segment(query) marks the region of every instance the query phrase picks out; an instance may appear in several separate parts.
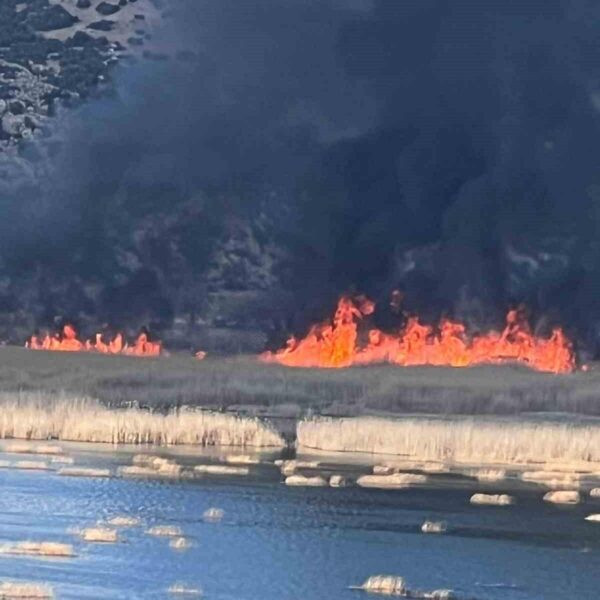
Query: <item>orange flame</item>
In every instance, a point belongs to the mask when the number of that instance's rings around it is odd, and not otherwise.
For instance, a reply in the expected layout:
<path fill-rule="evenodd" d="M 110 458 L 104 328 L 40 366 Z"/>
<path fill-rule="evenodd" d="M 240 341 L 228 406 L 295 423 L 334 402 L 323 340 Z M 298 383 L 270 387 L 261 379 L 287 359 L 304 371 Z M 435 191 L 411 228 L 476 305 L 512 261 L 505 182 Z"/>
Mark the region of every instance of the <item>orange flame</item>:
<path fill-rule="evenodd" d="M 511 362 L 521 363 L 537 370 L 558 373 L 568 373 L 575 369 L 575 361 L 572 345 L 560 328 L 555 328 L 549 338 L 534 336 L 522 310 L 510 310 L 507 315 L 505 328 L 501 333 L 494 331 L 468 338 L 464 324 L 448 319 L 442 319 L 437 327 L 422 324 L 417 317 L 409 317 L 403 329 L 396 333 L 386 333 L 377 329 L 370 330 L 365 345 L 358 344 L 358 324 L 364 316 L 374 312 L 375 304 L 363 297 L 356 298 L 342 297 L 331 322 L 312 326 L 307 335 L 302 339 L 290 338 L 283 349 L 273 353 L 267 352 L 261 355 L 262 360 L 294 367 L 318 367 L 331 368 L 378 363 L 390 363 L 402 366 L 431 365 L 461 367 L 487 363 L 496 364 Z M 393 297 L 392 308 L 397 308 L 399 294 Z"/>
<path fill-rule="evenodd" d="M 157 356 L 161 354 L 163 344 L 159 341 L 155 342 L 149 340 L 147 334 L 143 332 L 139 334 L 131 346 L 124 341 L 123 335 L 119 333 L 107 343 L 103 341 L 102 334 L 96 333 L 94 341 L 88 340 L 84 343 L 78 339 L 76 329 L 70 324 L 65 324 L 61 334 L 46 334 L 42 339 L 34 335 L 26 342 L 25 347 L 35 350 L 67 351 L 71 352 L 82 351 L 106 354 L 123 354 L 135 356 Z"/>

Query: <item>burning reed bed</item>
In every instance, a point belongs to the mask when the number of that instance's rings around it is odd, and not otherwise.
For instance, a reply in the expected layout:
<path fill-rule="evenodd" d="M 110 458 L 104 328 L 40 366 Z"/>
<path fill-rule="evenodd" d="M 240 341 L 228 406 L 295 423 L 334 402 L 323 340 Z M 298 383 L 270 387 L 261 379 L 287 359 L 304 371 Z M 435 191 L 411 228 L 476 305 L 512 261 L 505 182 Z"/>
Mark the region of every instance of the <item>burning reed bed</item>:
<path fill-rule="evenodd" d="M 298 443 L 301 448 L 329 451 L 344 451 L 398 455 L 420 460 L 442 461 L 447 463 L 502 464 L 518 465 L 532 463 L 544 463 L 551 460 L 553 464 L 579 462 L 600 464 L 600 423 L 563 423 L 539 420 L 474 418 L 435 418 L 416 417 L 397 419 L 388 419 L 361 417 L 344 419 L 320 418 L 302 421 L 298 424 L 297 433 Z"/>
<path fill-rule="evenodd" d="M 84 398 L 47 397 L 37 394 L 22 394 L 18 396 L 5 394 L 0 397 L 0 438 L 11 438 L 35 440 L 57 439 L 61 440 L 121 444 L 147 444 L 168 445 L 185 444 L 207 446 L 217 445 L 236 446 L 282 447 L 284 443 L 282 438 L 267 425 L 255 419 L 183 408 L 162 414 L 136 408 L 120 409 L 110 409 L 93 400 Z"/>

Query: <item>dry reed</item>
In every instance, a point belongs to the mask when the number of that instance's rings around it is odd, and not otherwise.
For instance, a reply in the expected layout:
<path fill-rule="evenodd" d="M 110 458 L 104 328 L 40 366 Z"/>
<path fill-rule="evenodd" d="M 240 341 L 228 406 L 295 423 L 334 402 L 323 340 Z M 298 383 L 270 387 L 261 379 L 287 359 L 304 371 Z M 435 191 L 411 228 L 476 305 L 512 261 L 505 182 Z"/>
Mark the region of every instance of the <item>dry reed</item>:
<path fill-rule="evenodd" d="M 249 469 L 245 467 L 238 467 L 223 465 L 196 465 L 193 470 L 197 473 L 215 475 L 248 475 Z"/>
<path fill-rule="evenodd" d="M 543 500 L 550 503 L 559 504 L 564 504 L 571 505 L 580 503 L 581 499 L 580 493 L 577 491 L 570 490 L 568 491 L 557 491 L 549 492 L 544 495 Z"/>
<path fill-rule="evenodd" d="M 229 455 L 225 457 L 225 462 L 235 465 L 255 465 L 260 463 L 260 459 L 247 455 Z"/>
<path fill-rule="evenodd" d="M 2 445 L 2 451 L 6 453 L 32 453 L 33 449 L 32 445 L 27 443 L 22 443 L 16 442 L 18 443 L 10 443 Z"/>
<path fill-rule="evenodd" d="M 301 487 L 299 486 L 310 487 L 324 487 L 328 485 L 327 481 L 323 477 L 319 476 L 307 477 L 300 475 L 290 475 L 285 480 L 285 484 L 288 486 L 294 486 Z"/>
<path fill-rule="evenodd" d="M 469 474 L 476 478 L 477 480 L 481 481 L 485 481 L 494 482 L 506 479 L 507 473 L 505 469 L 491 469 L 478 469 L 470 472 Z"/>
<path fill-rule="evenodd" d="M 412 459 L 448 462 L 463 462 L 475 464 L 526 464 L 532 462 L 568 463 L 574 461 L 596 462 L 600 461 L 600 425 L 565 424 L 550 422 L 481 418 L 456 418 L 448 419 L 420 418 L 386 419 L 367 417 L 338 419 L 318 418 L 298 423 L 297 432 L 299 447 L 332 451 L 347 451 L 403 455 Z"/>
<path fill-rule="evenodd" d="M 120 515 L 111 518 L 107 520 L 107 523 L 115 527 L 132 527 L 136 526 L 140 524 L 140 518 L 136 517 L 124 515 Z"/>
<path fill-rule="evenodd" d="M 349 485 L 348 481 L 344 476 L 335 474 L 330 477 L 329 482 L 329 486 L 332 487 L 336 488 L 341 487 L 345 487 Z"/>
<path fill-rule="evenodd" d="M 25 460 L 23 461 L 18 461 L 12 466 L 17 469 L 28 470 L 39 470 L 41 471 L 50 470 L 50 468 L 45 461 L 33 461 Z"/>
<path fill-rule="evenodd" d="M 445 533 L 447 529 L 446 523 L 442 521 L 425 521 L 420 528 L 423 533 L 437 533 L 435 534 Z"/>
<path fill-rule="evenodd" d="M 600 522 L 600 514 L 589 514 L 585 519 L 586 521 L 595 522 Z"/>
<path fill-rule="evenodd" d="M 404 579 L 401 577 L 389 575 L 376 575 L 368 578 L 364 583 L 359 586 L 350 586 L 354 589 L 360 589 L 372 593 L 377 593 L 387 595 L 406 596 L 408 592 Z"/>
<path fill-rule="evenodd" d="M 49 600 L 54 598 L 53 590 L 50 586 L 43 584 L 24 582 L 4 581 L 0 583 L 0 599 L 5 600 L 15 600 L 19 599 L 34 600 Z"/>
<path fill-rule="evenodd" d="M 394 473 L 395 471 L 394 467 L 386 465 L 374 465 L 372 469 L 373 474 L 376 475 L 389 475 Z"/>
<path fill-rule="evenodd" d="M 178 537 L 182 536 L 182 530 L 178 526 L 162 525 L 158 525 L 152 527 L 147 530 L 147 534 L 159 537 Z"/>
<path fill-rule="evenodd" d="M 0 547 L 0 554 L 7 554 L 46 557 L 70 557 L 74 556 L 73 547 L 69 544 L 53 542 L 43 542 L 23 541 L 10 544 L 6 544 Z"/>
<path fill-rule="evenodd" d="M 203 513 L 203 520 L 209 522 L 216 522 L 221 520 L 224 516 L 224 510 L 218 508 L 212 507 L 208 509 Z"/>
<path fill-rule="evenodd" d="M 118 534 L 116 530 L 103 527 L 96 527 L 92 528 L 81 529 L 78 533 L 82 540 L 89 542 L 102 543 L 113 543 L 118 541 Z"/>
<path fill-rule="evenodd" d="M 183 584 L 177 583 L 179 584 L 174 584 L 167 590 L 169 594 L 176 595 L 201 596 L 203 591 L 199 588 L 192 588 L 187 586 Z"/>
<path fill-rule="evenodd" d="M 579 473 L 569 473 L 553 471 L 526 471 L 520 474 L 520 477 L 523 481 L 535 483 L 542 485 L 549 488 L 574 487 L 578 487 L 582 481 Z"/>
<path fill-rule="evenodd" d="M 59 455 L 63 453 L 63 449 L 59 446 L 55 445 L 40 445 L 34 447 L 33 452 L 37 454 L 54 455 Z"/>
<path fill-rule="evenodd" d="M 390 475 L 366 475 L 360 476 L 357 480 L 357 485 L 361 487 L 368 488 L 393 489 L 401 489 L 411 487 L 417 484 L 423 484 L 428 480 L 426 475 L 403 473 L 395 473 Z"/>
<path fill-rule="evenodd" d="M 178 550 L 184 550 L 188 549 L 191 545 L 189 541 L 184 537 L 177 537 L 170 540 L 169 545 L 172 548 Z"/>
<path fill-rule="evenodd" d="M 111 476 L 111 472 L 109 469 L 95 468 L 73 467 L 63 467 L 56 472 L 61 476 L 82 477 L 88 477 L 103 478 Z"/>
<path fill-rule="evenodd" d="M 68 456 L 60 455 L 58 455 L 51 458 L 51 462 L 55 464 L 72 464 L 74 463 L 74 459 L 72 457 Z"/>
<path fill-rule="evenodd" d="M 230 446 L 263 446 L 284 447 L 284 441 L 272 428 L 258 420 L 230 415 L 183 408 L 161 414 L 135 408 L 121 409 L 108 409 L 96 401 L 84 398 L 45 398 L 33 395 L 12 399 L 2 398 L 0 414 L 0 438 L 31 439 L 52 439 L 120 444 L 145 444 L 168 445 L 185 444 L 207 446 L 217 445 Z"/>
<path fill-rule="evenodd" d="M 476 505 L 506 506 L 511 505 L 515 503 L 515 499 L 511 496 L 506 494 L 491 494 L 477 493 L 472 495 L 470 499 L 470 503 Z"/>

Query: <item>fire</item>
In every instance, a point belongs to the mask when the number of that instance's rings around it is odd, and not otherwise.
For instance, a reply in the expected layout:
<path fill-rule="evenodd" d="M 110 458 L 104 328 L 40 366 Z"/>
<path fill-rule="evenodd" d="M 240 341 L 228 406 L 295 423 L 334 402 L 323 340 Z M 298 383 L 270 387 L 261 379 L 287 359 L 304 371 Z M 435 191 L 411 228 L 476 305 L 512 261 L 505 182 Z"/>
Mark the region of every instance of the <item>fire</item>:
<path fill-rule="evenodd" d="M 65 324 L 61 333 L 47 334 L 41 338 L 34 335 L 26 342 L 25 347 L 35 350 L 43 350 L 77 352 L 95 352 L 105 354 L 121 354 L 135 356 L 159 356 L 162 351 L 162 343 L 158 341 L 150 341 L 146 332 L 141 332 L 130 346 L 119 332 L 112 340 L 105 342 L 101 333 L 97 333 L 94 340 L 80 341 L 77 336 L 77 330 L 70 324 Z"/>
<path fill-rule="evenodd" d="M 262 360 L 294 367 L 314 367 L 335 368 L 377 363 L 390 363 L 402 366 L 428 365 L 464 367 L 480 364 L 522 363 L 536 370 L 558 373 L 568 373 L 575 369 L 575 360 L 571 342 L 560 328 L 555 328 L 549 338 L 535 336 L 522 310 L 511 310 L 507 313 L 505 326 L 502 332 L 492 331 L 485 334 L 468 337 L 464 323 L 443 318 L 436 327 L 421 323 L 417 316 L 408 317 L 403 328 L 397 333 L 386 333 L 378 329 L 371 329 L 364 344 L 359 343 L 359 324 L 365 316 L 374 312 L 375 304 L 363 297 L 356 298 L 342 297 L 339 301 L 332 321 L 312 326 L 307 335 L 302 339 L 290 338 L 282 350 L 261 354 Z M 392 298 L 392 307 L 396 308 L 401 296 L 397 294 Z"/>

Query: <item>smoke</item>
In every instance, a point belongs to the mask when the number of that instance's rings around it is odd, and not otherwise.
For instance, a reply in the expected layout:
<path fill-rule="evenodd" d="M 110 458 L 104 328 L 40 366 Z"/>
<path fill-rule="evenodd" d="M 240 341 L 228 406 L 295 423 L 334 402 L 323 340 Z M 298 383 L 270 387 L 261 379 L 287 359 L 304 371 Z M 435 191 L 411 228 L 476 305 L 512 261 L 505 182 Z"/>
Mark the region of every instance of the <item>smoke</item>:
<path fill-rule="evenodd" d="M 433 318 L 443 311 L 481 326 L 495 324 L 508 304 L 524 301 L 543 324 L 561 320 L 592 351 L 600 335 L 600 309 L 595 301 L 600 249 L 596 239 L 599 211 L 600 82 L 594 68 L 600 58 L 594 28 L 600 9 L 588 0 L 455 1 L 330 0 L 316 4 L 293 0 L 244 3 L 227 0 L 193 0 L 169 5 L 171 14 L 156 41 L 186 59 L 143 61 L 119 69 L 114 94 L 62 115 L 49 138 L 27 147 L 18 177 L 13 164 L 0 187 L 0 205 L 6 217 L 0 226 L 1 304 L 7 315 L 22 307 L 38 325 L 48 325 L 56 315 L 114 323 L 147 323 L 167 330 L 182 312 L 227 325 L 233 317 L 218 302 L 235 296 L 239 313 L 231 326 L 258 328 L 269 332 L 296 329 L 324 316 L 337 293 L 355 288 L 383 301 L 395 287 L 406 291 L 406 306 Z"/>

